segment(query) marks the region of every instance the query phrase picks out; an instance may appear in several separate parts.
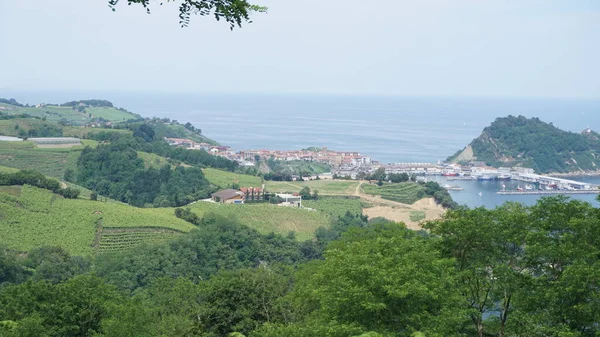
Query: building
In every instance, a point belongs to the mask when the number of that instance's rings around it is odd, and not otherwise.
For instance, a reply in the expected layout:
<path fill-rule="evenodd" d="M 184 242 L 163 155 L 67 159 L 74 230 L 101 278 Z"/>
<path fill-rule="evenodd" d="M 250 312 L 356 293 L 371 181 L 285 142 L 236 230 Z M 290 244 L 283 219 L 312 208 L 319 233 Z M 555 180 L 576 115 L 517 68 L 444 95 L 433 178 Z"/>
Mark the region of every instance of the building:
<path fill-rule="evenodd" d="M 212 200 L 217 203 L 234 204 L 244 204 L 244 198 L 243 193 L 233 189 L 227 189 L 216 192 L 211 195 Z"/>
<path fill-rule="evenodd" d="M 277 194 L 275 195 L 283 201 L 277 205 L 284 206 L 296 207 L 301 208 L 302 206 L 302 198 L 296 193 L 292 194 Z"/>

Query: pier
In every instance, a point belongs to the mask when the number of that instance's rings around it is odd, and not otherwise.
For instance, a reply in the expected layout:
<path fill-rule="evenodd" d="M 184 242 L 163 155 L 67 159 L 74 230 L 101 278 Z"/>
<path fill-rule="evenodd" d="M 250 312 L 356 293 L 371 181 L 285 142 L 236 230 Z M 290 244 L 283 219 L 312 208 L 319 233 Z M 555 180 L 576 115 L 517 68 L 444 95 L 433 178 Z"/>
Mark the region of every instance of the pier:
<path fill-rule="evenodd" d="M 565 195 L 570 194 L 600 194 L 600 190 L 596 189 L 591 189 L 589 190 L 544 190 L 522 191 L 498 191 L 497 194 L 502 195 L 556 195 L 561 194 Z"/>

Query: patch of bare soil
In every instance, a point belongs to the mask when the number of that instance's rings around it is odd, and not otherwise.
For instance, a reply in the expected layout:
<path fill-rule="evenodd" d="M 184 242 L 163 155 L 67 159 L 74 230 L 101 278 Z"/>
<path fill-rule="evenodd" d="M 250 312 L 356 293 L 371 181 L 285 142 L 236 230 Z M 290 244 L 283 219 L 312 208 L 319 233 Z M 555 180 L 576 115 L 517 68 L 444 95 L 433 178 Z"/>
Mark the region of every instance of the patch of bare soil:
<path fill-rule="evenodd" d="M 364 200 L 373 205 L 373 207 L 363 208 L 363 214 L 369 216 L 369 218 L 382 217 L 398 222 L 402 222 L 406 224 L 407 228 L 414 230 L 421 230 L 420 222 L 439 219 L 445 212 L 444 208 L 437 204 L 433 198 L 425 198 L 418 201 L 411 205 L 384 199 L 379 196 L 370 195 L 361 193 L 360 186 L 362 183 L 356 188 L 355 195 L 360 197 Z M 410 214 L 415 211 L 419 211 L 425 213 L 425 219 L 417 222 L 410 220 Z"/>

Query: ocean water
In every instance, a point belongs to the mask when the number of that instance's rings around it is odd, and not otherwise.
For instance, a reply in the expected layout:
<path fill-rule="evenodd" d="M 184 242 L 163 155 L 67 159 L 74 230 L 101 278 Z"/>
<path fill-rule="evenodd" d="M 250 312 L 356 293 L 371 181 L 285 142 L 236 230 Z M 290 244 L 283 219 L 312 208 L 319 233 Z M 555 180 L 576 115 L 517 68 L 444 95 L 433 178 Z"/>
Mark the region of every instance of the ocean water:
<path fill-rule="evenodd" d="M 539 118 L 565 130 L 580 132 L 587 127 L 600 131 L 600 100 L 466 98 L 342 96 L 308 95 L 223 94 L 218 95 L 116 92 L 56 92 L 10 91 L 0 91 L 0 97 L 12 97 L 25 103 L 58 102 L 88 98 L 108 99 L 117 105 L 146 117 L 166 117 L 183 122 L 190 122 L 209 137 L 236 150 L 265 148 L 284 150 L 326 146 L 330 149 L 341 151 L 357 151 L 383 163 L 400 162 L 436 162 L 445 159 L 465 146 L 496 118 L 515 114 Z M 464 191 L 452 192 L 455 199 L 470 206 L 494 206 L 508 200 L 531 203 L 538 199 L 534 196 L 499 196 L 494 194 L 500 187 L 476 182 L 454 182 L 454 185 L 467 184 Z M 576 196 L 581 199 L 593 201 L 594 196 Z"/>

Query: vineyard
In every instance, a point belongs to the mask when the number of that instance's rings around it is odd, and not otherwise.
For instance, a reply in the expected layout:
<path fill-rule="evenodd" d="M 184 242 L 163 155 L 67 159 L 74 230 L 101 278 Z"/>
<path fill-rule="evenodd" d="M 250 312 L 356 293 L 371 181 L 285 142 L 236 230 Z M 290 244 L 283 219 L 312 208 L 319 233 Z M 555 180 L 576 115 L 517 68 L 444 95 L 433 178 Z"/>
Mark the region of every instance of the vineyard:
<path fill-rule="evenodd" d="M 321 197 L 317 200 L 306 200 L 302 202 L 304 207 L 312 208 L 324 213 L 334 219 L 343 216 L 348 211 L 354 214 L 362 214 L 362 209 L 360 197 L 347 197 L 327 196 L 325 197 Z"/>
<path fill-rule="evenodd" d="M 412 204 L 425 196 L 425 188 L 418 184 L 411 182 L 401 183 L 385 184 L 380 187 L 376 185 L 368 185 L 366 184 L 362 186 L 363 192 L 367 194 L 378 195 L 385 199 L 407 204 Z"/>
<path fill-rule="evenodd" d="M 173 209 L 141 209 L 118 203 L 109 203 L 77 199 L 65 199 L 48 191 L 29 186 L 22 186 L 20 196 L 0 191 L 0 235 L 3 244 L 9 248 L 24 252 L 43 245 L 57 245 L 63 247 L 71 253 L 79 255 L 89 255 L 93 253 L 93 249 L 98 223 L 101 219 L 105 230 L 110 232 L 111 228 L 120 229 L 126 228 L 133 233 L 148 231 L 153 234 L 139 234 L 137 239 L 122 244 L 119 249 L 127 248 L 135 243 L 146 242 L 157 242 L 162 235 L 167 239 L 173 237 L 173 233 L 189 231 L 196 227 L 175 217 Z M 102 241 L 104 246 L 119 247 L 116 243 L 109 244 L 109 237 Z"/>
<path fill-rule="evenodd" d="M 272 192 L 299 192 L 304 187 L 308 186 L 311 190 L 311 191 L 318 190 L 320 195 L 346 195 L 350 196 L 353 195 L 359 183 L 358 181 L 322 180 L 314 180 L 310 181 L 296 181 L 286 182 L 268 181 L 266 184 L 267 191 Z"/>
<path fill-rule="evenodd" d="M 68 137 L 85 138 L 92 134 L 96 134 L 102 132 L 107 132 L 121 134 L 132 134 L 132 131 L 127 129 L 100 128 L 87 128 L 71 126 L 63 126 L 63 136 Z"/>
<path fill-rule="evenodd" d="M 115 229 L 103 228 L 99 236 L 98 242 L 95 248 L 97 253 L 120 251 L 126 250 L 144 243 L 148 244 L 161 243 L 174 238 L 182 234 L 181 232 L 172 230 L 160 229 L 135 228 L 125 229 Z"/>
<path fill-rule="evenodd" d="M 0 146 L 0 165 L 13 168 L 22 169 L 34 169 L 46 175 L 57 178 L 62 179 L 67 168 L 75 169 L 78 156 L 81 151 L 51 151 L 57 149 L 52 149 L 20 148 L 22 149 L 9 148 L 6 146 Z"/>
<path fill-rule="evenodd" d="M 203 172 L 207 180 L 212 184 L 218 186 L 222 188 L 227 188 L 232 186 L 232 184 L 237 184 L 241 187 L 261 187 L 262 183 L 262 179 L 259 177 L 249 175 L 239 174 L 234 173 L 211 168 L 204 168 Z"/>
<path fill-rule="evenodd" d="M 307 210 L 287 207 L 281 207 L 268 204 L 257 204 L 253 205 L 249 204 L 242 205 L 222 204 L 218 204 L 206 202 L 198 202 L 190 206 L 193 212 L 201 216 L 209 212 L 213 212 L 216 214 L 237 219 L 241 224 L 255 229 L 264 234 L 274 232 L 282 235 L 286 235 L 292 231 L 296 233 L 296 238 L 300 240 L 306 240 L 314 237 L 315 231 L 319 226 L 328 227 L 330 223 L 329 217 L 321 212 Z"/>

